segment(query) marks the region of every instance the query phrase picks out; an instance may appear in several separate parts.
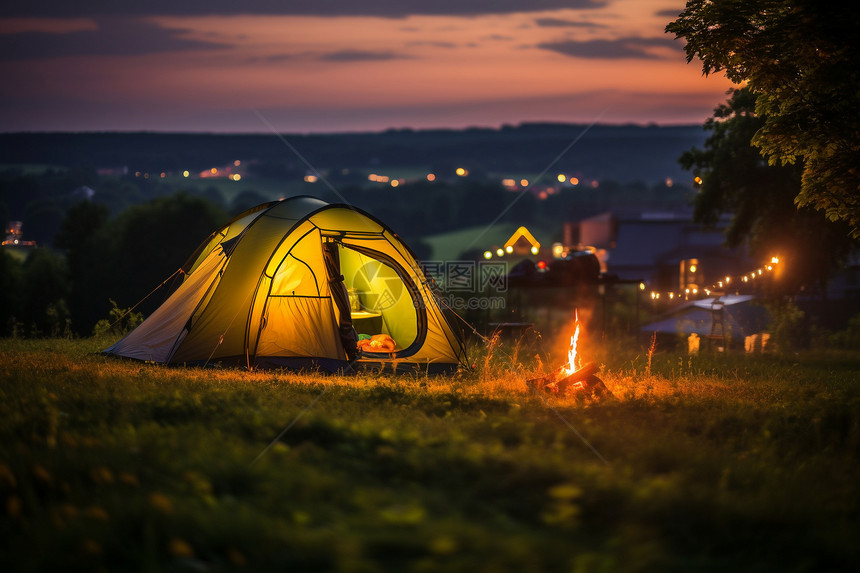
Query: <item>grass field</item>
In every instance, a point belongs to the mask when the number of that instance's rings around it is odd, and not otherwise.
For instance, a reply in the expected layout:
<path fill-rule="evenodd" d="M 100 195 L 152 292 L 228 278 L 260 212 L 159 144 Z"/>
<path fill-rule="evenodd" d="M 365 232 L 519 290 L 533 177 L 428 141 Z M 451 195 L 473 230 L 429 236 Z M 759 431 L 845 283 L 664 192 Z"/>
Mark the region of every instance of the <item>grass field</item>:
<path fill-rule="evenodd" d="M 449 378 L 363 374 L 347 377 L 215 369 L 183 369 L 110 359 L 96 353 L 108 340 L 0 340 L 0 560 L 7 571 L 562 571 L 856 571 L 860 550 L 860 352 L 774 356 L 649 354 L 631 342 L 584 349 L 601 367 L 599 374 L 615 397 L 598 400 L 530 394 L 523 381 L 542 372 L 530 349 L 497 346 L 475 352 L 476 372 Z"/>

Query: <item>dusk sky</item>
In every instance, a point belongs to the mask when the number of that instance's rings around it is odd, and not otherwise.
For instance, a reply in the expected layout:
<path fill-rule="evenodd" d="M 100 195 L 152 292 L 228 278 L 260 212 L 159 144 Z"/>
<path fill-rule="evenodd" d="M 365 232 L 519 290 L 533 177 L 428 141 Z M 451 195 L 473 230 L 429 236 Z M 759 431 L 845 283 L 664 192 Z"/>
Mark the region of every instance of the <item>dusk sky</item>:
<path fill-rule="evenodd" d="M 7 4 L 0 19 L 0 66 L 5 86 L 0 95 L 0 131 L 68 131 L 323 132 L 378 131 L 390 128 L 493 127 L 538 121 L 574 123 L 701 124 L 724 99 L 731 82 L 721 75 L 704 78 L 697 60 L 687 65 L 682 44 L 663 31 L 684 7 L 684 0 L 390 0 L 362 2 L 351 0 L 267 0 L 246 3 L 223 0 L 159 0 L 133 3 L 101 1 L 62 2 L 37 0 Z"/>

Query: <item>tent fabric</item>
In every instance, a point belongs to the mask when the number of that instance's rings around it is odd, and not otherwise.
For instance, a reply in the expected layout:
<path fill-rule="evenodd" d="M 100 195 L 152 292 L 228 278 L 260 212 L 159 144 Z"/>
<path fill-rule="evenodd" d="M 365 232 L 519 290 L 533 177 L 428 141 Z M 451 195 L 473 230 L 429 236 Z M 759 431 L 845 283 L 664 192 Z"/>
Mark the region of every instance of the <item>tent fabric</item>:
<path fill-rule="evenodd" d="M 250 368 L 273 367 L 343 371 L 355 366 L 425 370 L 429 372 L 451 371 L 468 364 L 462 339 L 452 327 L 431 288 L 432 284 L 408 247 L 389 228 L 364 211 L 346 205 L 330 204 L 312 197 L 302 196 L 258 206 L 239 215 L 207 238 L 182 267 L 185 279 L 166 301 L 136 329 L 106 350 L 107 354 L 167 364 L 233 364 Z M 388 335 L 397 343 L 394 352 L 363 353 L 355 360 L 357 334 Z"/>

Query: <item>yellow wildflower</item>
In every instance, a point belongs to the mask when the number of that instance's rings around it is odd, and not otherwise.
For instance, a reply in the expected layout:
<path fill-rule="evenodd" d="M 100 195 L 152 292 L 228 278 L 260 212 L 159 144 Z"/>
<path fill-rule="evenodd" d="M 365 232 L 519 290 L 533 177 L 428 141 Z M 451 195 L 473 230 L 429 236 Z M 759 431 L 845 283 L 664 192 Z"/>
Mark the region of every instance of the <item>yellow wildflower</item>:
<path fill-rule="evenodd" d="M 176 557 L 190 557 L 194 556 L 194 550 L 188 542 L 181 538 L 174 538 L 170 540 L 168 548 L 171 554 Z"/>
<path fill-rule="evenodd" d="M 166 495 L 156 492 L 150 494 L 149 499 L 150 505 L 165 514 L 171 514 L 173 511 L 173 505 L 170 499 Z"/>

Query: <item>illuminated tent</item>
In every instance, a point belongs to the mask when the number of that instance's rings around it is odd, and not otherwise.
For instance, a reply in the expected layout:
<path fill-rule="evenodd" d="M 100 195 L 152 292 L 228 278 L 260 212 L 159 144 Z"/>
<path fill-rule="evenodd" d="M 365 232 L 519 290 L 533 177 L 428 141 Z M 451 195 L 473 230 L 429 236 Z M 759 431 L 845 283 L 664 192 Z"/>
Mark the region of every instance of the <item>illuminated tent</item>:
<path fill-rule="evenodd" d="M 158 363 L 200 365 L 221 363 L 249 367 L 281 367 L 296 369 L 348 370 L 350 365 L 379 366 L 395 369 L 410 367 L 432 372 L 452 371 L 466 362 L 462 340 L 449 323 L 432 292 L 430 283 L 409 248 L 389 228 L 364 211 L 345 205 L 330 204 L 312 197 L 303 196 L 261 205 L 244 212 L 212 234 L 182 266 L 183 282 L 155 312 L 124 338 L 103 352 L 109 354 Z M 356 353 L 356 340 L 363 334 L 389 336 L 395 346 L 393 351 Z"/>

